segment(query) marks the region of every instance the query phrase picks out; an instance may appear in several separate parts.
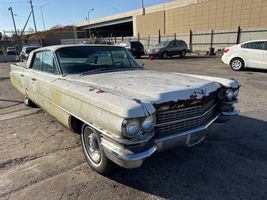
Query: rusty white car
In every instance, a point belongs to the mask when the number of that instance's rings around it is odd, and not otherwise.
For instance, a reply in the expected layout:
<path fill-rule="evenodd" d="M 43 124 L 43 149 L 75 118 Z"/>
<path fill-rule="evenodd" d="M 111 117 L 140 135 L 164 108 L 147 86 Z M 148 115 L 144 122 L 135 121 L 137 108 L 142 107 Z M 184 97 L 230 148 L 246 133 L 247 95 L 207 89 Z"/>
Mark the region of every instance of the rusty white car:
<path fill-rule="evenodd" d="M 25 96 L 25 104 L 30 106 L 34 104 L 42 108 L 71 130 L 80 134 L 82 147 L 88 164 L 96 171 L 103 174 L 108 173 L 114 163 L 125 168 L 136 168 L 141 166 L 145 159 L 158 152 L 178 146 L 192 146 L 199 143 L 206 137 L 209 126 L 215 122 L 224 122 L 239 113 L 234 107 L 237 100 L 240 85 L 236 80 L 206 76 L 174 73 L 168 73 L 149 70 L 145 70 L 135 60 L 125 48 L 116 46 L 86 45 L 61 45 L 41 48 L 30 53 L 27 63 L 12 64 L 10 75 L 11 81 L 15 88 Z"/>

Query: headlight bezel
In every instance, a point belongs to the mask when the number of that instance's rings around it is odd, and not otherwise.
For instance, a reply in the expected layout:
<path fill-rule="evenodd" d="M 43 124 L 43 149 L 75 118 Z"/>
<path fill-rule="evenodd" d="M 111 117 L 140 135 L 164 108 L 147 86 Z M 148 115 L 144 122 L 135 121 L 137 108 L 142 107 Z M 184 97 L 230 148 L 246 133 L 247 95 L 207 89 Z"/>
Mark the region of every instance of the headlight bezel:
<path fill-rule="evenodd" d="M 237 99 L 239 92 L 239 88 L 223 88 L 225 89 L 221 90 L 221 92 L 219 92 L 218 96 L 221 101 L 230 102 L 237 100 Z"/>
<path fill-rule="evenodd" d="M 141 124 L 139 119 L 134 118 L 132 119 L 124 119 L 122 123 L 122 132 L 123 136 L 127 137 L 128 138 L 133 138 L 137 136 L 141 133 Z M 135 133 L 129 133 L 129 127 L 126 126 L 128 126 L 132 123 L 135 122 L 137 122 L 138 127 L 135 128 L 137 129 Z"/>
<path fill-rule="evenodd" d="M 143 131 L 145 132 L 149 132 L 153 130 L 156 122 L 156 119 L 154 113 L 153 115 L 150 115 L 144 118 L 143 119 L 141 124 L 142 128 Z M 150 123 L 151 123 L 150 126 L 151 127 L 145 127 L 145 124 L 147 120 L 150 120 L 149 124 Z"/>
<path fill-rule="evenodd" d="M 153 130 L 156 122 L 155 114 L 151 114 L 151 115 L 139 118 L 131 118 L 125 119 L 122 121 L 121 132 L 122 130 L 122 135 L 127 138 L 131 139 L 139 136 L 145 133 L 150 132 Z M 135 122 L 138 124 L 138 127 L 136 127 L 137 131 L 134 133 L 129 133 L 129 127 L 126 127 L 130 125 L 130 123 L 131 123 Z M 144 127 L 144 122 L 149 118 L 153 120 L 152 122 L 152 126 L 148 128 Z"/>

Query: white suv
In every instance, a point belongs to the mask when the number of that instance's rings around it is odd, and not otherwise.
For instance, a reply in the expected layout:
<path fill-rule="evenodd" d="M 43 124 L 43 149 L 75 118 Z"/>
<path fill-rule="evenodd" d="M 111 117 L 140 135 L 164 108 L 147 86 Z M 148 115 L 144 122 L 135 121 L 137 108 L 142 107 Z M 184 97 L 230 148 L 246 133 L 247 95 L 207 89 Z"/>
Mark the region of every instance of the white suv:
<path fill-rule="evenodd" d="M 222 57 L 222 60 L 224 64 L 230 65 L 231 68 L 236 71 L 242 70 L 244 67 L 257 68 L 267 69 L 267 40 L 253 40 L 255 41 L 251 41 L 240 44 L 230 47 L 224 49 L 224 53 Z"/>

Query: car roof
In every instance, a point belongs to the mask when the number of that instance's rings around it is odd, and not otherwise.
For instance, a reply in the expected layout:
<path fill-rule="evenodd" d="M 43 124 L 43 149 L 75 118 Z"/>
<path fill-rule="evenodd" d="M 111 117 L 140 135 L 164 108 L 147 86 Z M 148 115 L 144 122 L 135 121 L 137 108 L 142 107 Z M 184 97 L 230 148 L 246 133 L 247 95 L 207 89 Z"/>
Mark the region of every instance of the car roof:
<path fill-rule="evenodd" d="M 242 44 L 253 42 L 267 42 L 267 40 L 265 39 L 259 39 L 255 40 L 252 40 L 241 43 Z"/>
<path fill-rule="evenodd" d="M 40 48 L 40 46 L 25 46 L 22 48 Z"/>
<path fill-rule="evenodd" d="M 111 47 L 122 48 L 122 47 L 115 45 L 109 45 L 93 44 L 74 44 L 72 45 L 54 45 L 50 46 L 42 47 L 38 49 L 34 50 L 34 52 L 37 51 L 43 50 L 47 50 L 54 51 L 54 52 L 60 49 L 68 47 L 86 47 L 84 46 L 91 47 Z"/>

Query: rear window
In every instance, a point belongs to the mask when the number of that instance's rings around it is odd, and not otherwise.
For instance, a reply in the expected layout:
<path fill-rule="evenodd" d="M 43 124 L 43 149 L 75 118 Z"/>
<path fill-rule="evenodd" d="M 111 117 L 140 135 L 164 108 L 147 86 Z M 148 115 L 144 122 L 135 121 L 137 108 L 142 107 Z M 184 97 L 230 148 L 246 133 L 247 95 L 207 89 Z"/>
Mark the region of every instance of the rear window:
<path fill-rule="evenodd" d="M 136 47 L 141 48 L 144 46 L 139 42 L 131 42 L 132 47 Z"/>

